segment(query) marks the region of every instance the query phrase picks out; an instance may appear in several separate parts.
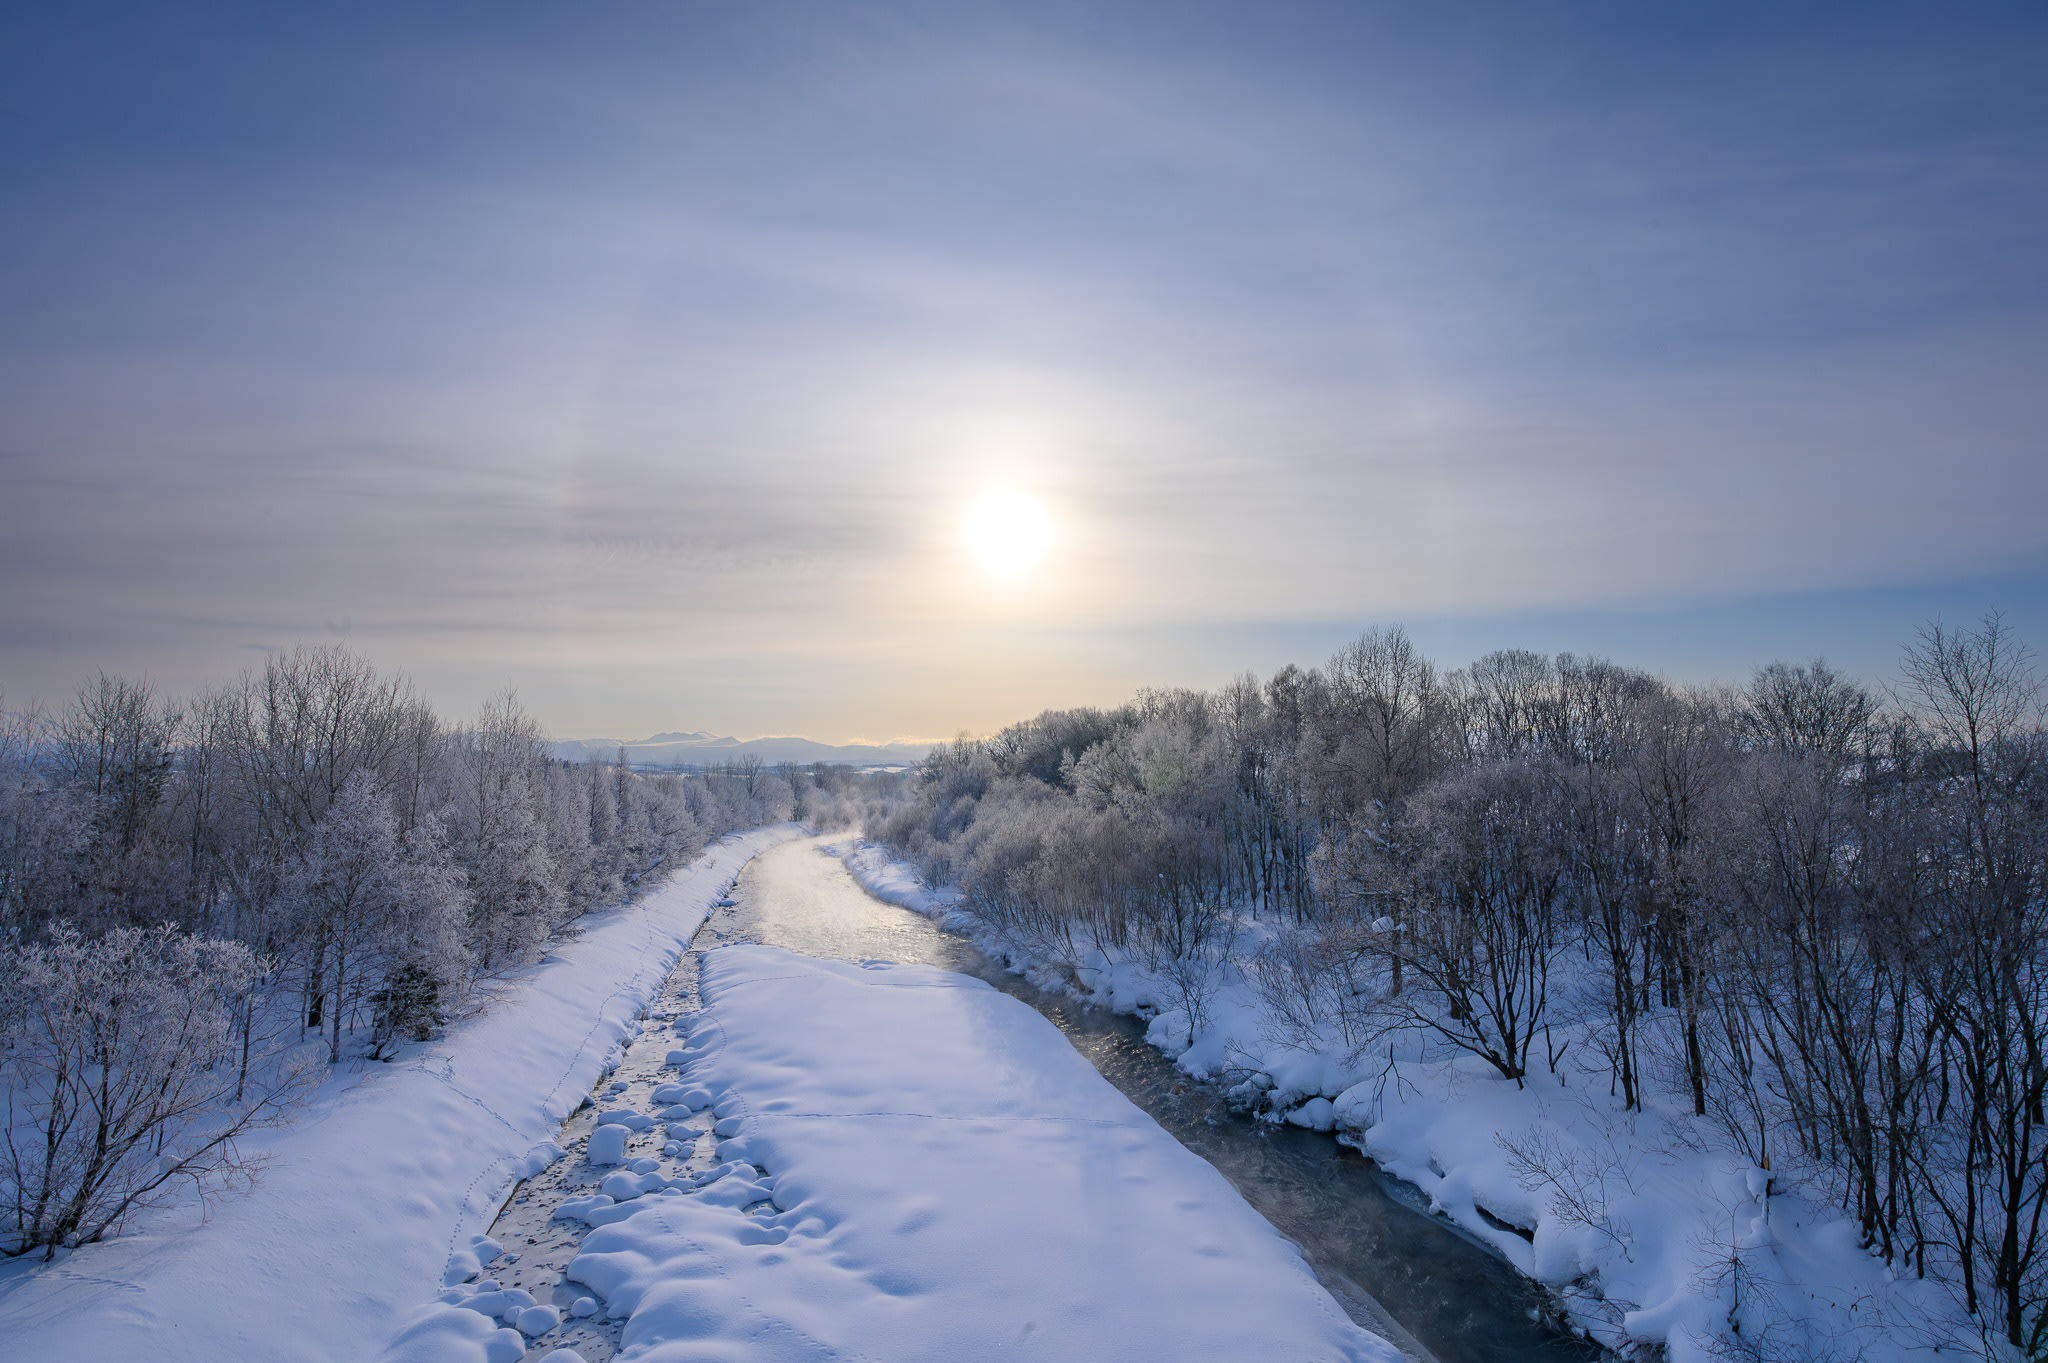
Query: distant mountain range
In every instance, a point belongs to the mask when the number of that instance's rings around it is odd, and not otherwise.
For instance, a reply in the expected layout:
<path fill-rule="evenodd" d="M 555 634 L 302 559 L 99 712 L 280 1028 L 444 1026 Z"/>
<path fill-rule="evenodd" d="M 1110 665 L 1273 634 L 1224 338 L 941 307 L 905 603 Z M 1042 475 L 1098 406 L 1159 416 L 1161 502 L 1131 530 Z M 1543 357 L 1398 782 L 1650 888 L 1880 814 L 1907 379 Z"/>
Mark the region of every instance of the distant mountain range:
<path fill-rule="evenodd" d="M 863 767 L 907 766 L 922 760 L 935 744 L 910 742 L 833 745 L 795 736 L 762 737 L 745 740 L 702 732 L 659 733 L 642 740 L 592 739 L 559 741 L 552 745 L 556 756 L 569 760 L 614 759 L 622 747 L 633 764 L 702 766 L 720 764 L 751 753 L 767 764 L 827 762 Z"/>

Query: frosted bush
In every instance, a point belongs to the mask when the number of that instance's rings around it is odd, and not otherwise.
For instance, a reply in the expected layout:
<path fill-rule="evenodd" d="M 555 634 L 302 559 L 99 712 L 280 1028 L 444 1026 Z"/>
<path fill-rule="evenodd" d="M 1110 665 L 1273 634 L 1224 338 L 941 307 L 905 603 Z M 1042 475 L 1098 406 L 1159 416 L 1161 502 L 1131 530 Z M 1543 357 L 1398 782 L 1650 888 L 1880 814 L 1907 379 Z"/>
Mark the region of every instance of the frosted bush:
<path fill-rule="evenodd" d="M 239 943 L 186 935 L 169 926 L 148 930 L 119 928 L 94 941 L 61 924 L 45 943 L 12 948 L 0 966 L 0 1019 L 4 1019 L 4 1146 L 0 1146 L 0 1200 L 7 1218 L 5 1252 L 17 1255 L 95 1241 L 174 1185 L 214 1186 L 249 1172 L 235 1145 L 238 1136 L 276 1116 L 299 1087 L 289 1071 L 235 1099 L 243 1080 L 234 1058 L 234 1002 L 261 973 L 257 959 Z"/>

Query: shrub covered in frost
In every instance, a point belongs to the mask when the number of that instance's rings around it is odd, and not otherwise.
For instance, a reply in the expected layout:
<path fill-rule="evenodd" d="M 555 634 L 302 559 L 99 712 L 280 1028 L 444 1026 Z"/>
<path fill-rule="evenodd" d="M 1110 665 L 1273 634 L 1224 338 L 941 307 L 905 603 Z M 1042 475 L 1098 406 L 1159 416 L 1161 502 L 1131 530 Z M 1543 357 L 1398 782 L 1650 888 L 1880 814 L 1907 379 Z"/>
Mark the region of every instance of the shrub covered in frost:
<path fill-rule="evenodd" d="M 247 1171 L 235 1145 L 238 1136 L 275 1116 L 295 1090 L 293 1074 L 272 1075 L 260 1089 L 245 1087 L 233 1041 L 236 1004 L 264 969 L 241 943 L 182 934 L 174 928 L 117 928 L 94 940 L 60 924 L 45 942 L 9 949 L 0 960 L 0 1075 L 5 1079 L 4 1145 L 0 1145 L 0 1202 L 4 1202 L 6 1252 L 18 1254 L 95 1241 L 171 1185 L 213 1185 Z"/>

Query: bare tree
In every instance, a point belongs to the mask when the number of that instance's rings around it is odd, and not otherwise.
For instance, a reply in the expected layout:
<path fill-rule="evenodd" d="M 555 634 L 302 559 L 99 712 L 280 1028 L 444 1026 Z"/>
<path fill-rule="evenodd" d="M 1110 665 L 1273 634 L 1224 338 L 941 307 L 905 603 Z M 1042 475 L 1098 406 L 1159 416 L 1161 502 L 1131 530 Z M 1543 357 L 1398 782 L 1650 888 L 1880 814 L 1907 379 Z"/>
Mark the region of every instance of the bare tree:
<path fill-rule="evenodd" d="M 1416 851 L 1413 891 L 1399 932 L 1390 925 L 1377 934 L 1379 952 L 1401 958 L 1418 990 L 1384 1004 L 1405 1025 L 1418 1026 L 1455 1047 L 1481 1057 L 1519 1086 L 1530 1071 L 1530 1048 L 1545 1031 L 1551 966 L 1563 945 L 1559 919 L 1565 877 L 1557 846 L 1554 791 L 1540 768 L 1520 762 L 1491 764 L 1442 782 L 1416 803 L 1409 836 Z"/>
<path fill-rule="evenodd" d="M 1706 1115 L 1708 1073 L 1701 1032 L 1707 1014 L 1717 933 L 1707 888 L 1714 875 L 1713 854 L 1732 766 L 1720 697 L 1692 691 L 1654 697 L 1641 703 L 1639 736 L 1630 768 L 1637 816 L 1642 821 L 1649 850 L 1651 939 L 1664 1004 L 1677 1008 L 1683 1067 L 1695 1115 Z"/>
<path fill-rule="evenodd" d="M 176 860 L 161 841 L 158 814 L 170 782 L 180 716 L 145 682 L 99 675 L 76 693 L 72 705 L 58 718 L 51 747 L 58 781 L 86 802 L 90 812 L 77 866 L 78 899 L 72 913 L 94 923 L 152 921 L 181 899 Z"/>
<path fill-rule="evenodd" d="M 1941 867 L 1936 896 L 1940 951 L 1927 959 L 1935 972 L 1924 985 L 1960 1087 L 1961 1109 L 1948 1140 L 1928 1153 L 1961 1170 L 1959 1178 L 1935 1168 L 1927 1186 L 1951 1232 L 1968 1310 L 1987 1310 L 2010 1346 L 2039 1351 L 2048 1337 L 2048 1090 L 2048 816 L 2044 816 L 2041 687 L 2029 653 L 1995 614 L 1973 630 L 1930 625 L 1904 657 L 1901 700 L 1929 738 L 1927 758 L 1941 793 L 1938 841 L 1924 851 Z"/>
<path fill-rule="evenodd" d="M 1778 661 L 1758 669 L 1744 695 L 1737 720 L 1761 745 L 1779 751 L 1842 761 L 1869 747 L 1874 738 L 1878 707 L 1876 699 L 1869 691 L 1829 667 L 1825 660 L 1817 659 L 1805 666 L 1792 666 Z"/>

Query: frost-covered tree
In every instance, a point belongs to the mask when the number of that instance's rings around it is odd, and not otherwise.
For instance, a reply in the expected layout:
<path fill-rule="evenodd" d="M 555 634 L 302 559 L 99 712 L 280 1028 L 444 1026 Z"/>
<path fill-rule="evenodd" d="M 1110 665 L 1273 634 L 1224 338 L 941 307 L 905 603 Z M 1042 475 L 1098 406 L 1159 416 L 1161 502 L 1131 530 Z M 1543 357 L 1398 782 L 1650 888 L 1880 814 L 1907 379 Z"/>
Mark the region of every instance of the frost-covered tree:
<path fill-rule="evenodd" d="M 174 1184 L 211 1185 L 235 1170 L 233 1135 L 278 1110 L 310 1026 L 329 1062 L 360 1053 L 383 1057 L 455 1019 L 476 976 L 530 962 L 580 914 L 693 857 L 709 836 L 789 816 L 790 781 L 762 770 L 645 776 L 623 761 L 576 765 L 551 757 L 542 730 L 508 691 L 490 700 L 470 725 L 445 725 L 405 679 L 340 646 L 279 653 L 238 679 L 175 703 L 144 681 L 98 675 L 53 716 L 0 706 L 0 975 L 7 980 L 0 1059 L 11 1097 L 5 1194 L 15 1251 L 93 1239 Z M 838 803 L 858 809 L 861 781 L 834 777 Z"/>
<path fill-rule="evenodd" d="M 453 984 L 459 976 L 462 902 L 461 885 L 434 830 L 424 826 L 401 841 L 395 816 L 372 774 L 363 770 L 347 780 L 311 833 L 301 859 L 286 881 L 285 894 L 299 932 L 307 997 L 322 1001 L 331 1061 L 340 1059 L 343 1032 L 377 987 L 409 965 Z M 309 1008 L 309 1026 L 319 1016 Z"/>
<path fill-rule="evenodd" d="M 1683 688 L 1602 659 L 1504 650 L 1444 674 L 1398 630 L 1373 631 L 1319 668 L 1289 667 L 1208 696 L 1147 692 L 1113 711 L 1051 711 L 990 737 L 938 747 L 865 827 L 965 893 L 969 912 L 1038 965 L 1080 979 L 1104 960 L 1137 965 L 1162 1008 L 1231 933 L 1184 932 L 1190 906 L 1260 921 L 1234 959 L 1282 1044 L 1351 1050 L 1391 1030 L 1437 1055 L 1461 1048 L 1518 1077 L 1572 1045 L 1577 1066 L 1606 1071 L 1624 1108 L 1689 1108 L 1695 1136 L 1836 1197 L 1888 1264 L 1950 1282 L 1998 1350 L 2048 1353 L 2048 733 L 2034 659 L 1996 615 L 1970 627 L 1930 625 L 1904 655 L 1902 684 L 1885 699 L 1819 662 L 1763 666 L 1740 693 Z"/>
<path fill-rule="evenodd" d="M 466 876 L 469 899 L 468 940 L 478 969 L 487 972 L 524 961 L 557 925 L 566 896 L 545 824 L 549 812 L 546 746 L 539 727 L 508 690 L 486 702 L 473 726 L 451 737 L 448 747 L 447 789 L 440 816 L 454 857 Z"/>
<path fill-rule="evenodd" d="M 1942 1081 L 1958 1089 L 1953 1119 L 1932 1131 L 1928 1188 L 1958 1259 L 1967 1305 L 1995 1320 L 2005 1343 L 2036 1356 L 2048 1346 L 2048 733 L 2044 733 L 2043 686 L 2030 653 L 1995 614 L 1973 629 L 1931 625 L 1906 653 L 1901 699 L 1926 738 L 1935 799 L 1923 854 L 1934 864 L 1932 949 L 1922 954 L 1926 994 L 1942 1037 Z"/>
<path fill-rule="evenodd" d="M 239 943 L 188 936 L 169 926 L 146 930 L 120 926 L 93 940 L 62 924 L 46 940 L 0 956 L 0 1065 L 6 1109 L 0 1154 L 0 1194 L 8 1219 L 6 1252 L 18 1254 L 95 1241 L 119 1226 L 124 1217 L 181 1184 L 209 1188 L 247 1172 L 235 1140 L 253 1127 L 276 1118 L 298 1084 L 296 1071 L 273 1071 L 260 1091 L 240 1092 L 232 1058 L 233 1000 L 261 967 Z"/>
<path fill-rule="evenodd" d="M 1513 760 L 1481 766 L 1438 783 L 1409 808 L 1402 840 L 1409 848 L 1409 887 L 1395 916 L 1403 921 L 1370 934 L 1367 949 L 1401 961 L 1411 988 L 1387 1002 L 1390 1014 L 1484 1060 L 1519 1086 L 1531 1070 L 1531 1048 L 1546 1031 L 1552 964 L 1567 946 L 1563 919 L 1566 866 L 1559 844 L 1558 792 L 1553 773 L 1536 763 Z"/>

